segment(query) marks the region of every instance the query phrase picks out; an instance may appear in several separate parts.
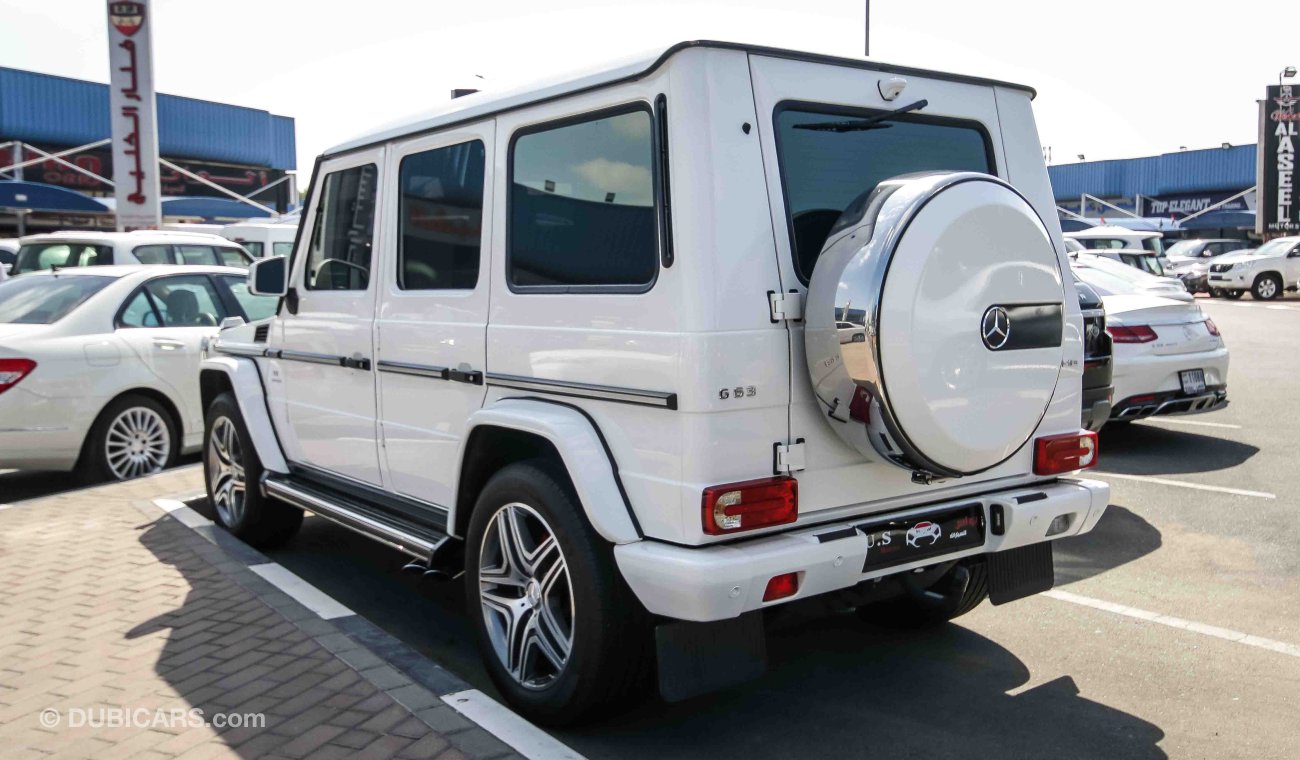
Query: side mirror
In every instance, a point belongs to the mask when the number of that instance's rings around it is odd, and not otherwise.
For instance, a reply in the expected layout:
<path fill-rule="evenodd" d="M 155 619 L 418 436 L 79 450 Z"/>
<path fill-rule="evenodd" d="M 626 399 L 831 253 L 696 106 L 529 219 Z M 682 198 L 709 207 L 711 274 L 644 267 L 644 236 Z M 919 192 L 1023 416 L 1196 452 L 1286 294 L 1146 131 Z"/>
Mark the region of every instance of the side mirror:
<path fill-rule="evenodd" d="M 254 260 L 249 267 L 248 274 L 249 292 L 255 295 L 280 297 L 285 295 L 288 289 L 288 258 L 281 256 L 277 256 Z"/>

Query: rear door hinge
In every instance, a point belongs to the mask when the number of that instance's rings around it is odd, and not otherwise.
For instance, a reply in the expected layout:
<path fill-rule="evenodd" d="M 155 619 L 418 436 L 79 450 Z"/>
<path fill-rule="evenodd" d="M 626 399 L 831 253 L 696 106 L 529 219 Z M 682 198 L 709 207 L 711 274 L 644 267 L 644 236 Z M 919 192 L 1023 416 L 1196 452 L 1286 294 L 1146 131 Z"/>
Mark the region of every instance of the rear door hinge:
<path fill-rule="evenodd" d="M 774 474 L 780 475 L 805 470 L 806 466 L 805 441 L 801 438 L 791 445 L 778 442 L 774 444 Z"/>
<path fill-rule="evenodd" d="M 775 323 L 786 320 L 793 321 L 800 321 L 803 317 L 803 307 L 804 299 L 802 294 L 796 291 L 792 291 L 788 293 L 781 293 L 774 291 L 768 291 L 771 322 Z"/>

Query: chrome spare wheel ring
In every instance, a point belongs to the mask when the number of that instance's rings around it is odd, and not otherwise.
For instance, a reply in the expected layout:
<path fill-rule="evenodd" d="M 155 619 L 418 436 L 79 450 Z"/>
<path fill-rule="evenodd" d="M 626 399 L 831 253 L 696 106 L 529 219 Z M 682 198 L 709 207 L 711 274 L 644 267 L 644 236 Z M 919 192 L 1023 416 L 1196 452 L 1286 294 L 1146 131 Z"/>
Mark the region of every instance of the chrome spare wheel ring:
<path fill-rule="evenodd" d="M 212 427 L 205 453 L 207 464 L 209 492 L 215 509 L 224 525 L 231 527 L 238 525 L 243 519 L 246 500 L 246 482 L 239 437 L 234 424 L 229 417 L 217 417 Z"/>
<path fill-rule="evenodd" d="M 110 470 L 116 479 L 123 480 L 140 477 L 161 471 L 167 463 L 171 448 L 170 431 L 166 422 L 158 412 L 148 407 L 131 407 L 120 413 L 109 425 L 104 443 L 105 457 Z"/>
<path fill-rule="evenodd" d="M 563 672 L 572 648 L 575 616 L 574 598 L 566 562 L 553 530 L 537 511 L 523 503 L 511 503 L 499 508 L 491 518 L 483 537 L 479 562 L 479 596 L 488 637 L 499 660 L 517 683 L 529 689 L 543 689 Z"/>

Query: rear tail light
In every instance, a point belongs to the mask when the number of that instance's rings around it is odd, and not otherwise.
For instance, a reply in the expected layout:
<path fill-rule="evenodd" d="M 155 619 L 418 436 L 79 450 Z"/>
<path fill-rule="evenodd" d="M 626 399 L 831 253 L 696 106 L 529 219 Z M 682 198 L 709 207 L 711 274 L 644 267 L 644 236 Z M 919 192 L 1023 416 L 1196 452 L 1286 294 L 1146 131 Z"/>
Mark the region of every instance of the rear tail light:
<path fill-rule="evenodd" d="M 1207 318 L 1204 323 L 1209 333 L 1214 336 L 1220 336 L 1220 332 L 1216 325 L 1212 319 Z"/>
<path fill-rule="evenodd" d="M 1098 449 L 1098 438 L 1096 433 L 1085 431 L 1076 433 L 1039 438 L 1035 441 L 1034 460 L 1034 472 L 1038 475 L 1054 475 L 1094 467 L 1097 461 Z"/>
<path fill-rule="evenodd" d="M 18 383 L 36 367 L 36 362 L 29 359 L 22 359 L 0 358 L 0 393 L 3 393 Z"/>
<path fill-rule="evenodd" d="M 764 602 L 772 601 L 790 597 L 796 594 L 798 590 L 798 572 L 791 572 L 772 577 L 767 584 L 763 598 Z"/>
<path fill-rule="evenodd" d="M 1150 326 L 1145 325 L 1125 326 L 1113 325 L 1106 328 L 1115 343 L 1145 343 L 1155 341 L 1158 337 L 1156 333 Z"/>
<path fill-rule="evenodd" d="M 797 515 L 797 480 L 791 477 L 777 477 L 715 486 L 704 489 L 702 500 L 702 521 L 705 534 L 720 535 L 795 522 Z"/>

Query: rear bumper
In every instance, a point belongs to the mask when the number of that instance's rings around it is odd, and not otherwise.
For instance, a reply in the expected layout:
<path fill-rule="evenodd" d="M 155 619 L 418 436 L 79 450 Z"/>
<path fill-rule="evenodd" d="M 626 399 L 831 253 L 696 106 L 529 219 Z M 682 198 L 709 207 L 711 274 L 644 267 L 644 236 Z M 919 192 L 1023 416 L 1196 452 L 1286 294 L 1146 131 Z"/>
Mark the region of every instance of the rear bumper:
<path fill-rule="evenodd" d="M 68 471 L 74 469 L 90 425 L 97 411 L 100 400 L 91 398 L 52 398 L 32 393 L 21 384 L 0 395 L 0 469 Z"/>
<path fill-rule="evenodd" d="M 635 594 L 650 612 L 681 620 L 712 621 L 733 618 L 751 610 L 847 588 L 868 580 L 966 557 L 1006 550 L 1091 531 L 1104 512 L 1109 500 L 1109 485 L 1095 480 L 1065 479 L 890 513 L 891 517 L 906 517 L 980 501 L 988 526 L 992 509 L 1000 508 L 1003 514 L 1001 535 L 987 531 L 984 545 L 906 564 L 863 572 L 869 548 L 866 535 L 856 526 L 882 517 L 880 513 L 731 544 L 694 548 L 646 540 L 614 547 L 616 563 Z M 778 574 L 799 572 L 799 590 L 794 596 L 771 603 L 762 601 L 768 580 Z M 1060 515 L 1072 515 L 1068 529 L 1048 539 L 1045 534 L 1050 523 Z"/>

